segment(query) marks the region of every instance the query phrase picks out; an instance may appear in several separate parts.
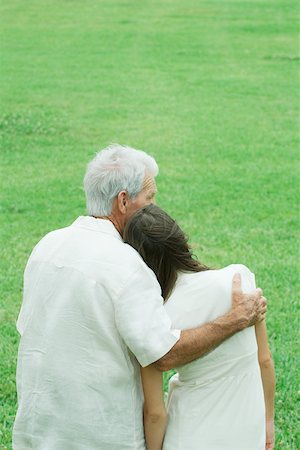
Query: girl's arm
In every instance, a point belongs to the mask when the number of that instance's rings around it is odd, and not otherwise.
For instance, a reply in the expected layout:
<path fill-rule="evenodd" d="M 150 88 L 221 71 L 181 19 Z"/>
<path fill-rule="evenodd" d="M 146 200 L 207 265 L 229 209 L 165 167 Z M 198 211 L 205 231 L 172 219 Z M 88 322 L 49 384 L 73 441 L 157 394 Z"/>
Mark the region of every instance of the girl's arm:
<path fill-rule="evenodd" d="M 264 320 L 255 325 L 256 336 L 258 347 L 258 358 L 260 367 L 263 386 L 266 411 L 266 450 L 270 450 L 274 449 L 275 440 L 274 417 L 274 408 L 275 386 L 275 373 L 273 360 L 268 346 L 266 325 Z"/>
<path fill-rule="evenodd" d="M 162 373 L 156 369 L 154 365 L 150 365 L 144 368 L 141 368 L 141 375 L 144 394 L 144 430 L 147 450 L 161 450 L 163 442 L 167 420 L 167 415 L 164 403 L 163 392 L 163 386 Z"/>

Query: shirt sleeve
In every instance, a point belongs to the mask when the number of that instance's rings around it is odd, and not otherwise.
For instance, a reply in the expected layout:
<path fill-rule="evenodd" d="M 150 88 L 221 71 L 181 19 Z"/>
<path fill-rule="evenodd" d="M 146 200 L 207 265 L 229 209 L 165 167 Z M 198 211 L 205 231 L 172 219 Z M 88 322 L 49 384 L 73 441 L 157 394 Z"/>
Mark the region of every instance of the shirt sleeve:
<path fill-rule="evenodd" d="M 164 308 L 160 287 L 152 271 L 146 266 L 141 265 L 139 269 L 132 275 L 115 300 L 115 314 L 116 324 L 119 331 L 126 344 L 136 357 L 143 368 L 164 356 L 180 338 L 180 330 L 171 329 L 171 321 Z"/>

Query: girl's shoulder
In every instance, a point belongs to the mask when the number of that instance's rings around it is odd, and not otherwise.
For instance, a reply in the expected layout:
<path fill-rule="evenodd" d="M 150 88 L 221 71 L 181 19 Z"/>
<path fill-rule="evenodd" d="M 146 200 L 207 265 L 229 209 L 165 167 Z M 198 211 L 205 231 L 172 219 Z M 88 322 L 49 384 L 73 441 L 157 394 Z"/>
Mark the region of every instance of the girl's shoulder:
<path fill-rule="evenodd" d="M 241 275 L 242 289 L 246 292 L 252 291 L 256 287 L 255 284 L 255 276 L 253 272 L 246 266 L 242 264 L 232 264 L 227 266 L 220 270 L 229 275 L 229 273 L 232 278 L 235 273 L 239 273 Z"/>
<path fill-rule="evenodd" d="M 249 268 L 245 265 L 244 264 L 234 263 L 236 264 L 231 264 L 219 270 L 225 270 L 237 272 L 243 274 L 248 274 L 252 273 Z"/>

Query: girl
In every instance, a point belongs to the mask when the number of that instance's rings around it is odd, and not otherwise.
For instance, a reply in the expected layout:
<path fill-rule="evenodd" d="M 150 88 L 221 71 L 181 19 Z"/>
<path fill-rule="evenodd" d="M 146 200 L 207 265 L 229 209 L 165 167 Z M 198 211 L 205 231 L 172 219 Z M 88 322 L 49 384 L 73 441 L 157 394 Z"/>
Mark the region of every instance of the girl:
<path fill-rule="evenodd" d="M 270 450 L 274 448 L 274 403 L 275 381 L 273 361 L 268 346 L 265 322 L 260 322 L 254 327 L 247 328 L 233 336 L 205 356 L 193 362 L 177 368 L 177 374 L 172 377 L 169 383 L 168 408 L 168 424 L 165 432 L 166 416 L 162 392 L 162 374 L 152 365 L 141 370 L 144 393 L 144 419 L 145 437 L 148 450 L 238 450 Z M 124 232 L 124 240 L 139 252 L 148 266 L 153 270 L 161 286 L 166 309 L 172 320 L 173 327 L 180 329 L 191 328 L 212 321 L 229 310 L 231 299 L 231 284 L 234 273 L 240 272 L 243 290 L 247 292 L 255 289 L 254 275 L 243 265 L 231 265 L 219 270 L 211 270 L 206 266 L 193 258 L 186 237 L 176 222 L 157 206 L 151 205 L 138 211 L 129 221 Z"/>

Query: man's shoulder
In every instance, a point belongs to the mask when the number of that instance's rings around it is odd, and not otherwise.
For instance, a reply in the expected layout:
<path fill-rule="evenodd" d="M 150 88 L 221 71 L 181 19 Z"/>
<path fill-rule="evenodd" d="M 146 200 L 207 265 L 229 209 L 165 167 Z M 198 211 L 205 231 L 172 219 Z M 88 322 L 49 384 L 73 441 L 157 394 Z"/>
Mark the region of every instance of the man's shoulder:
<path fill-rule="evenodd" d="M 64 226 L 50 230 L 44 234 L 38 243 L 38 244 L 52 240 L 56 240 L 63 239 L 67 236 L 72 234 L 74 231 L 73 223 L 69 223 Z"/>
<path fill-rule="evenodd" d="M 45 261 L 50 262 L 61 267 L 66 266 L 87 274 L 96 280 L 109 276 L 115 277 L 115 282 L 129 278 L 136 272 L 145 273 L 151 272 L 137 251 L 132 247 L 124 242 L 117 233 L 113 232 L 108 228 L 103 231 L 93 230 L 83 227 L 73 226 L 76 222 L 69 226 L 51 231 L 44 236 L 33 249 L 28 262 L 35 260 L 41 262 Z"/>
<path fill-rule="evenodd" d="M 32 253 L 32 255 L 41 247 L 51 241 L 59 239 L 61 237 L 67 233 L 70 226 L 66 226 L 68 227 L 65 227 L 49 231 L 43 236 L 39 239 L 33 248 Z"/>

